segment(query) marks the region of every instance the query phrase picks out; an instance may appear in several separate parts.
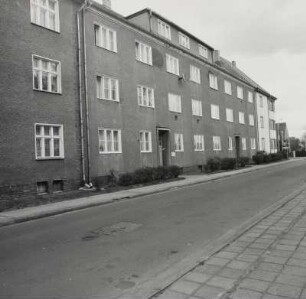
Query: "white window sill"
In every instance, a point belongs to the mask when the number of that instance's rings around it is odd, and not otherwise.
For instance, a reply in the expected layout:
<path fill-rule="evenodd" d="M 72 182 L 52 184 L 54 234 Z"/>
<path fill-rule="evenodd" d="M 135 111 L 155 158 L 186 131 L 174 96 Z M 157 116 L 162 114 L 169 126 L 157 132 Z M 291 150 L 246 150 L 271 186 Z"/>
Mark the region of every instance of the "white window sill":
<path fill-rule="evenodd" d="M 52 29 L 41 25 L 33 22 L 30 23 L 41 28 L 46 29 L 52 32 L 57 33 L 58 33 L 59 35 L 60 31 L 59 29 Z"/>
<path fill-rule="evenodd" d="M 196 149 L 193 151 L 198 152 L 204 152 L 204 149 Z"/>
<path fill-rule="evenodd" d="M 138 106 L 145 108 L 155 109 L 155 106 L 149 106 L 138 104 Z"/>
<path fill-rule="evenodd" d="M 45 90 L 37 89 L 33 88 L 34 91 L 46 93 L 57 95 L 62 95 L 62 94 L 61 90 L 60 92 L 54 92 Z"/>
<path fill-rule="evenodd" d="M 106 101 L 111 102 L 120 103 L 120 100 L 114 100 L 102 98 L 97 98 L 97 100 Z"/>
<path fill-rule="evenodd" d="M 153 63 L 148 63 L 140 60 L 136 58 L 136 61 L 141 63 L 142 64 L 149 66 L 153 66 Z"/>
<path fill-rule="evenodd" d="M 36 157 L 36 160 L 39 161 L 54 160 L 64 160 L 64 157 Z"/>
<path fill-rule="evenodd" d="M 104 155 L 117 154 L 122 154 L 122 150 L 121 152 L 99 152 L 100 155 Z"/>
<path fill-rule="evenodd" d="M 107 51 L 110 53 L 117 54 L 118 52 L 118 50 L 114 51 L 115 50 L 111 50 L 101 46 L 95 44 L 96 47 Z"/>

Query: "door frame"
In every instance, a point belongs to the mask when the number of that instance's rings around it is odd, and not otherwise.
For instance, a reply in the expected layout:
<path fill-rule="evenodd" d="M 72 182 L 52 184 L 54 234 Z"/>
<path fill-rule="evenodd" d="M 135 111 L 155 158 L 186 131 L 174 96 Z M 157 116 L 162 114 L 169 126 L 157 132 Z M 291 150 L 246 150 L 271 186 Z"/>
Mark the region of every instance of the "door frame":
<path fill-rule="evenodd" d="M 166 166 L 171 164 L 170 161 L 170 157 L 171 153 L 170 148 L 170 129 L 168 128 L 162 127 L 158 127 L 156 128 L 157 136 L 157 157 L 158 165 L 161 166 Z M 160 153 L 160 147 L 159 143 L 160 139 L 160 132 L 162 132 L 162 131 L 168 135 L 167 140 L 167 160 L 165 164 L 164 161 L 164 160 Z M 160 159 L 162 158 L 162 160 Z M 162 161 L 162 163 L 160 162 Z"/>

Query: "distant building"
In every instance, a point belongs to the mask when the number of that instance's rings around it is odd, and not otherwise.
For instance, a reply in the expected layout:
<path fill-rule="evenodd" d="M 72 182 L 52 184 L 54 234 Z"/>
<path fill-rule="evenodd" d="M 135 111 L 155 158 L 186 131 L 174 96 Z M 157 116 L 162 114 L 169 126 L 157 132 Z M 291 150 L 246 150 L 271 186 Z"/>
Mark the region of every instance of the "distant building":
<path fill-rule="evenodd" d="M 289 132 L 287 126 L 288 125 L 284 122 L 280 123 L 276 123 L 277 139 L 278 150 L 281 151 L 290 149 L 290 143 Z"/>
<path fill-rule="evenodd" d="M 73 0 L 58 1 L 54 0 L 5 0 L 1 2 L 0 21 L 0 66 L 2 71 L 0 75 L 1 120 L 0 167 L 0 199 L 24 197 L 75 189 L 84 182 L 104 182 L 112 170 L 121 173 L 148 166 L 178 165 L 184 168 L 195 168 L 206 163 L 209 157 L 229 157 L 252 156 L 258 149 L 274 153 L 276 138 L 274 118 L 274 103 L 276 99 L 240 70 L 235 62 L 231 62 L 220 56 L 220 52 L 172 22 L 149 9 L 145 9 L 125 18 L 112 10 L 110 0 L 85 1 Z"/>

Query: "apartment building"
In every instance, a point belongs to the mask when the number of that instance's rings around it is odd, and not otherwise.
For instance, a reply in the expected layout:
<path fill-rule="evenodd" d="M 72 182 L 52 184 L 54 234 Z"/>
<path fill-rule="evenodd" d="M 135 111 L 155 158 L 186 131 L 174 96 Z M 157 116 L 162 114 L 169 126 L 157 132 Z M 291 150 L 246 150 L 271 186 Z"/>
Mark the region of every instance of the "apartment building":
<path fill-rule="evenodd" d="M 265 138 L 265 150 L 270 151 L 272 112 L 267 112 L 269 100 L 274 105 L 275 98 L 239 70 L 236 64 L 225 59 L 211 46 L 155 12 L 145 9 L 125 18 L 112 10 L 110 1 L 45 0 L 5 0 L 2 8 L 0 22 L 1 50 L 0 67 L 8 71 L 0 74 L 0 96 L 4 104 L 1 114 L 1 144 L 0 199 L 21 194 L 41 194 L 73 189 L 85 182 L 103 183 L 111 172 L 121 173 L 141 167 L 164 165 L 178 165 L 185 168 L 190 168 L 205 164 L 208 158 L 213 156 L 226 157 L 252 156 L 261 146 L 261 138 Z M 258 108 L 263 108 L 268 134 L 259 134 Z M 258 94 L 265 96 L 267 106 L 258 107 Z"/>

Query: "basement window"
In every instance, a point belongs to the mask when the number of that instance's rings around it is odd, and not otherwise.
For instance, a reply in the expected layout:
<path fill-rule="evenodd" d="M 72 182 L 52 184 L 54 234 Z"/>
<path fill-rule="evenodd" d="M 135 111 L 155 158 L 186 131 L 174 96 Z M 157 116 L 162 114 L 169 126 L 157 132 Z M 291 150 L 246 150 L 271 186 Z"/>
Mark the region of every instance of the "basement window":
<path fill-rule="evenodd" d="M 53 191 L 54 193 L 61 192 L 64 190 L 64 184 L 63 180 L 54 180 L 53 183 Z"/>
<path fill-rule="evenodd" d="M 48 182 L 46 181 L 42 181 L 44 182 L 37 182 L 37 194 L 47 194 L 48 192 Z"/>

